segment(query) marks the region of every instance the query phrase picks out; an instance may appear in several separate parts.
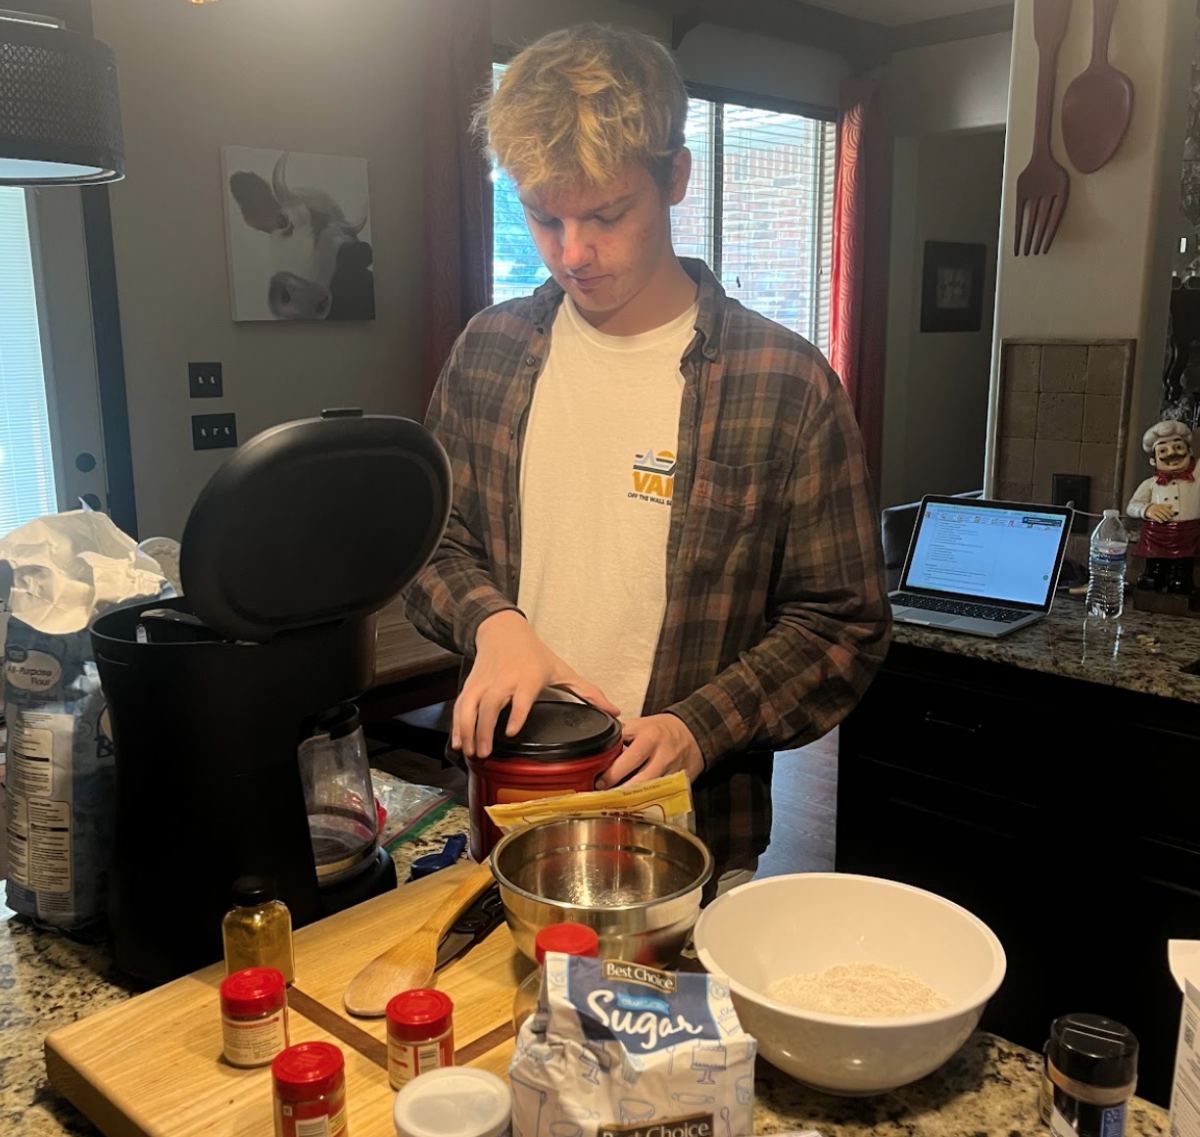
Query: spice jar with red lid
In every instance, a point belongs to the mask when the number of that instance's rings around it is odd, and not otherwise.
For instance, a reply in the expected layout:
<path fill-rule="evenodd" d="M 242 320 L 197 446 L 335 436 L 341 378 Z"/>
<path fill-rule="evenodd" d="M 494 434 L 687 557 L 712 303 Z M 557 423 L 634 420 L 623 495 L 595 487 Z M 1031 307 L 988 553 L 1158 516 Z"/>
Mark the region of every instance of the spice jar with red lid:
<path fill-rule="evenodd" d="M 390 1083 L 394 1089 L 400 1089 L 415 1077 L 430 1070 L 454 1066 L 453 1004 L 450 998 L 441 991 L 430 989 L 415 989 L 397 995 L 387 1004 L 388 1068 Z"/>
<path fill-rule="evenodd" d="M 471 827 L 471 851 L 473 859 L 481 863 L 502 836 L 486 814 L 485 807 L 595 790 L 595 779 L 610 767 L 623 750 L 621 723 L 606 713 L 589 705 L 568 701 L 542 700 L 534 703 L 519 733 L 507 738 L 508 708 L 501 713 L 495 729 L 492 752 L 487 758 L 467 757 Z"/>
<path fill-rule="evenodd" d="M 537 968 L 526 977 L 519 987 L 514 998 L 513 1022 L 515 1031 L 519 1036 L 523 1023 L 538 1011 L 543 979 L 545 958 L 549 954 L 555 953 L 565 955 L 594 958 L 599 956 L 599 936 L 593 928 L 575 923 L 565 922 L 548 926 L 539 930 L 535 939 L 535 953 Z"/>
<path fill-rule="evenodd" d="M 279 1054 L 271 1064 L 274 1099 L 275 1137 L 307 1137 L 311 1134 L 319 1134 L 323 1137 L 343 1137 L 347 1132 L 344 1055 L 336 1045 L 319 1041 L 296 1044 Z"/>
<path fill-rule="evenodd" d="M 227 977 L 220 985 L 223 1049 L 225 1058 L 231 1065 L 246 1068 L 268 1065 L 288 1044 L 286 979 L 279 969 L 260 967 L 240 970 Z"/>

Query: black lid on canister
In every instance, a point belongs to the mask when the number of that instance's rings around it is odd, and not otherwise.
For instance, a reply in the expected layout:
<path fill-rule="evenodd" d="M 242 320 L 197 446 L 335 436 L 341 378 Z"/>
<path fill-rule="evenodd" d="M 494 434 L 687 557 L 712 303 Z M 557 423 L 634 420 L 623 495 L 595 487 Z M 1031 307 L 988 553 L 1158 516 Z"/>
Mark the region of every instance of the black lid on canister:
<path fill-rule="evenodd" d="M 543 700 L 534 703 L 521 730 L 510 739 L 505 733 L 509 716 L 508 706 L 499 716 L 493 738 L 493 757 L 499 759 L 522 759 L 549 763 L 595 758 L 618 744 L 622 736 L 621 724 L 607 713 L 589 705 L 567 701 Z"/>
<path fill-rule="evenodd" d="M 1095 1087 L 1116 1088 L 1128 1085 L 1136 1081 L 1139 1044 L 1132 1032 L 1122 1024 L 1106 1017 L 1089 1014 L 1069 1014 L 1059 1018 L 1053 1023 L 1048 1048 L 1048 1059 L 1066 1078 Z"/>

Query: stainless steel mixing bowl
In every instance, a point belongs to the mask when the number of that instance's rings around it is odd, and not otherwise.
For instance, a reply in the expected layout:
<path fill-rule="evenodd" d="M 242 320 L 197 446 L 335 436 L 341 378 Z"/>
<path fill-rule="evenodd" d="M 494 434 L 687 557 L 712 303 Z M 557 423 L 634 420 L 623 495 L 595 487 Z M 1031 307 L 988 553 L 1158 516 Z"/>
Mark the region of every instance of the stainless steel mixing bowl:
<path fill-rule="evenodd" d="M 598 815 L 581 815 L 539 823 L 504 837 L 492 852 L 491 863 L 504 903 L 508 923 L 520 950 L 534 959 L 534 940 L 539 929 L 560 922 L 584 923 L 598 932 L 601 955 L 667 968 L 677 962 L 699 914 L 702 890 L 713 872 L 712 857 L 705 845 L 690 833 L 658 821 Z"/>

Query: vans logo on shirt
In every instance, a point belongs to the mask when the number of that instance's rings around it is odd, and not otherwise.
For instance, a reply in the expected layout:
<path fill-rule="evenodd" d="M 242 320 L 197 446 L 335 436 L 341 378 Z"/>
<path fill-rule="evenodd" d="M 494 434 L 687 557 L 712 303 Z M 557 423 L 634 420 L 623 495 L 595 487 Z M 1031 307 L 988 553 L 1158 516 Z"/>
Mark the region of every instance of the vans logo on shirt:
<path fill-rule="evenodd" d="M 632 470 L 633 490 L 628 494 L 629 498 L 670 506 L 672 502 L 676 460 L 675 453 L 668 451 L 654 451 L 649 449 L 644 453 L 635 455 Z"/>

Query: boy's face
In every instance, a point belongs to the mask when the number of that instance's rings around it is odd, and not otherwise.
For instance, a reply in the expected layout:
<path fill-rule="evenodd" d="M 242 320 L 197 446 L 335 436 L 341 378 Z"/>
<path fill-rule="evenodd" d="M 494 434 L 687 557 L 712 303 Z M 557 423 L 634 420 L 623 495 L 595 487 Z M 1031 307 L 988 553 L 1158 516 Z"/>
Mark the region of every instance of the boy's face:
<path fill-rule="evenodd" d="M 685 150 L 676 156 L 671 187 L 665 194 L 645 167 L 631 165 L 605 185 L 538 190 L 520 194 L 531 234 L 547 268 L 582 311 L 599 315 L 619 309 L 643 292 L 671 252 L 670 208 L 684 199 L 690 174 L 690 154 Z"/>

